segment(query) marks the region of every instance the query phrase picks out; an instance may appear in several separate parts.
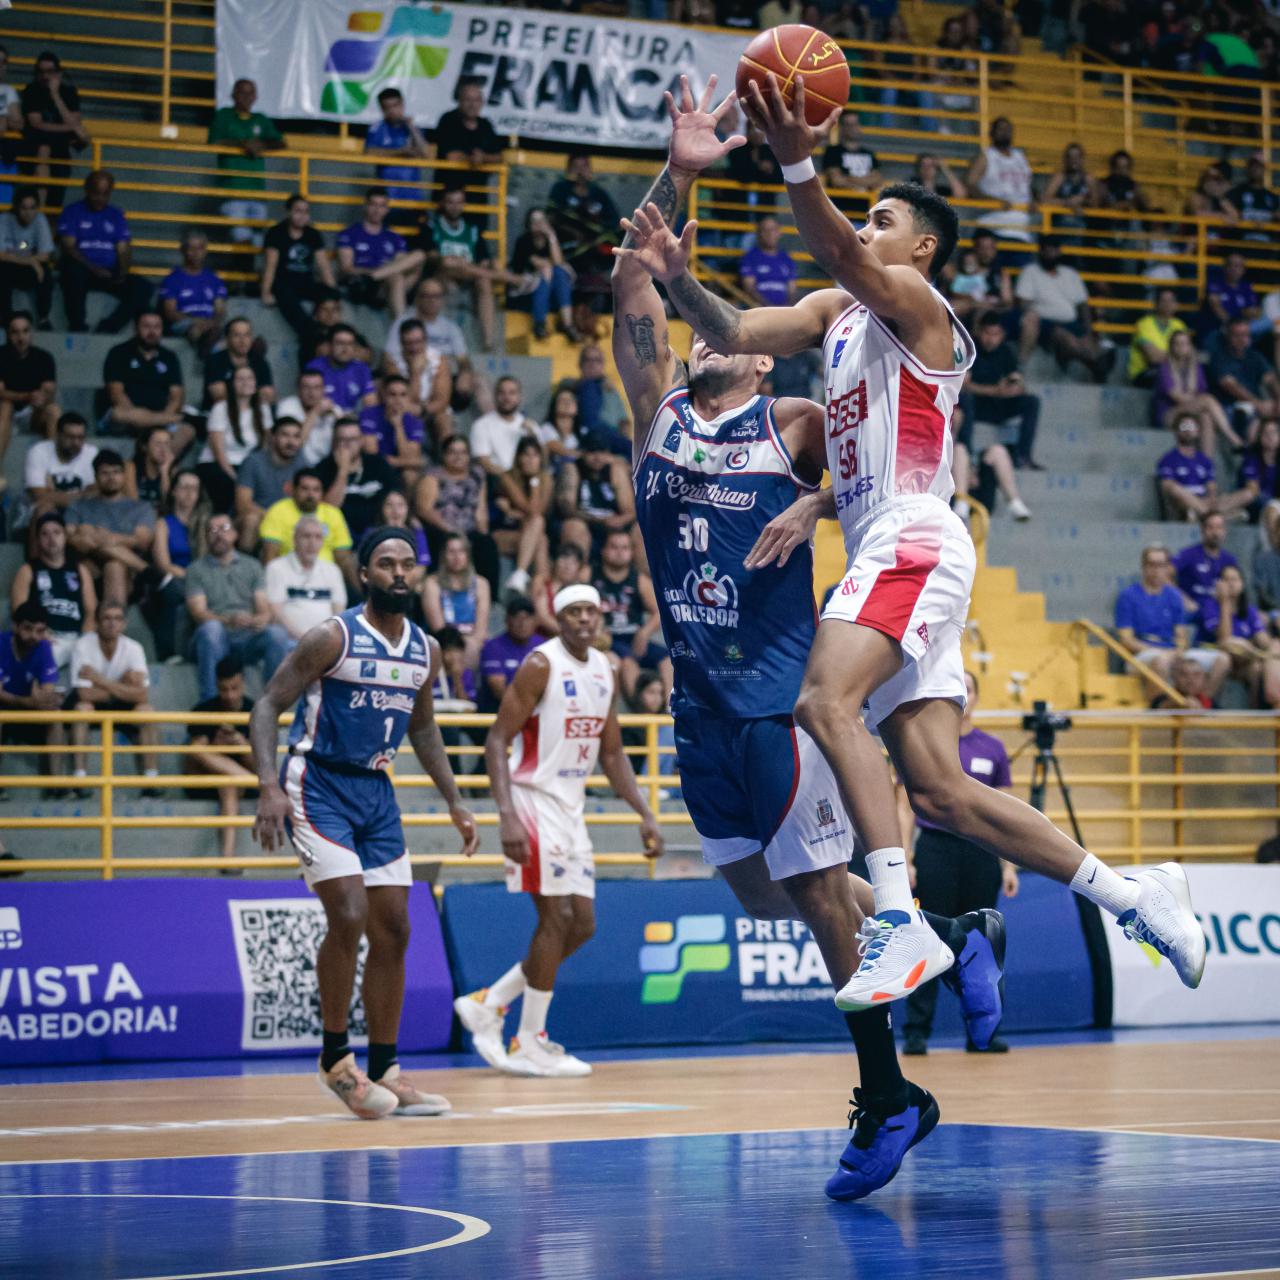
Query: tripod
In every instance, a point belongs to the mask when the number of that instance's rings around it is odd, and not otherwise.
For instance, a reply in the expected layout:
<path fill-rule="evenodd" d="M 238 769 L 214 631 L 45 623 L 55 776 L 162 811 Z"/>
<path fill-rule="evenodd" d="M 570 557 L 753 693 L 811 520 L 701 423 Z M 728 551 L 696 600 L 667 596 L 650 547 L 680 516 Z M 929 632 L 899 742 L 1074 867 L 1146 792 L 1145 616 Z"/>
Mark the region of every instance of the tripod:
<path fill-rule="evenodd" d="M 1070 789 L 1064 777 L 1060 762 L 1054 750 L 1057 727 L 1039 718 L 1034 725 L 1034 736 L 1015 755 L 1015 759 L 1034 741 L 1037 752 L 1032 762 L 1032 773 L 1028 800 L 1032 807 L 1043 813 L 1045 798 L 1051 771 L 1064 803 L 1076 842 L 1084 848 L 1084 842 L 1073 804 Z"/>

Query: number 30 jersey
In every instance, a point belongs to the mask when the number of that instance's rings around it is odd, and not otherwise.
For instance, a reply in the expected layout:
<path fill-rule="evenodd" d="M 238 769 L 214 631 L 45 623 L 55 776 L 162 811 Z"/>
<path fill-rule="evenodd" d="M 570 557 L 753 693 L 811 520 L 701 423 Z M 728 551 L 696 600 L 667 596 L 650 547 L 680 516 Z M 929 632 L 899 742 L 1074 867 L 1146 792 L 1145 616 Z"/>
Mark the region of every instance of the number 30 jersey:
<path fill-rule="evenodd" d="M 785 566 L 746 571 L 742 563 L 764 527 L 803 494 L 814 490 L 797 476 L 774 419 L 774 401 L 761 395 L 708 421 L 696 414 L 687 387 L 673 390 L 657 409 L 635 469 L 636 506 L 666 640 L 675 670 L 674 713 L 704 710 L 735 719 L 792 713 L 816 630 L 811 547 L 796 548 Z"/>
<path fill-rule="evenodd" d="M 342 633 L 343 648 L 335 664 L 310 686 L 299 703 L 290 739 L 291 752 L 340 770 L 376 771 L 388 769 L 406 732 L 417 694 L 430 675 L 431 644 L 423 630 L 405 617 L 400 643 L 394 646 L 365 619 L 363 604 L 335 616 Z"/>

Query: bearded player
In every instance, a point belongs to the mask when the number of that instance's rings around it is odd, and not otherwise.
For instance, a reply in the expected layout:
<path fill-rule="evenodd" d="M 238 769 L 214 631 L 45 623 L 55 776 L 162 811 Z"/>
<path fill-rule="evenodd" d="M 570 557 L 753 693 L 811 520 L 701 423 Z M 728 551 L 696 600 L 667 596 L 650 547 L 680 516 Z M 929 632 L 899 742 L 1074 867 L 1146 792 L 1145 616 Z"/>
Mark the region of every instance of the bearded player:
<path fill-rule="evenodd" d="M 675 671 L 672 706 L 682 789 L 707 861 L 719 870 L 746 911 L 760 919 L 801 919 L 813 933 L 834 983 L 841 986 L 858 966 L 858 927 L 872 905 L 870 887 L 846 874 L 854 837 L 823 755 L 791 717 L 816 629 L 809 536 L 794 531 L 814 520 L 791 509 L 799 494 L 802 508 L 822 509 L 823 410 L 805 399 L 762 397 L 758 385 L 773 365 L 770 355 L 718 354 L 701 340 L 694 343 L 687 368 L 670 348 L 664 307 L 630 231 L 614 265 L 614 355 L 633 409 L 636 506 Z M 897 1171 L 908 1149 L 934 1128 L 939 1112 L 933 1097 L 901 1077 L 887 1008 L 845 1014 L 860 1066 L 852 1138 L 826 1190 L 835 1199 L 857 1199 L 885 1184 Z M 1003 929 L 998 912 L 952 921 L 929 917 L 960 957 L 951 978 L 966 1009 L 966 1024 L 985 1046 L 998 1020 Z M 669 102 L 674 125 L 669 163 L 650 191 L 651 209 L 672 218 L 698 171 L 743 140 L 718 141 L 714 130 L 733 99 L 709 113 L 713 80 L 696 110 L 686 84 L 681 109 Z M 753 572 L 743 561 L 777 551 L 778 563 Z"/>
<path fill-rule="evenodd" d="M 800 233 L 816 260 L 841 287 L 808 295 L 792 308 L 757 308 L 742 314 L 701 287 L 687 271 L 696 223 L 677 240 L 657 206 L 636 214 L 636 258 L 664 283 L 677 308 L 711 349 L 728 357 L 763 351 L 783 355 L 820 345 L 825 361 L 827 464 L 833 479 L 825 515 L 839 517 L 849 565 L 824 611 L 795 710 L 796 721 L 814 738 L 839 782 L 840 792 L 867 849 L 877 916 L 864 925 L 862 962 L 836 998 L 842 1010 L 863 1009 L 898 999 L 952 964 L 946 947 L 914 907 L 890 778 L 871 731 L 879 733 L 918 816 L 1008 860 L 1061 881 L 1115 916 L 1130 938 L 1149 944 L 1169 959 L 1185 985 L 1198 986 L 1205 961 L 1205 938 L 1191 908 L 1185 873 L 1174 863 L 1122 878 L 1061 833 L 1032 808 L 963 774 L 957 742 L 965 697 L 961 647 L 975 565 L 973 546 L 963 525 L 951 511 L 951 416 L 975 348 L 931 281 L 955 248 L 958 219 L 945 200 L 911 183 L 886 187 L 858 230 L 826 198 L 810 157 L 839 114 L 817 129 L 806 124 L 801 80 L 789 107 L 771 77 L 764 93 L 753 83 L 744 106 L 778 157 Z"/>

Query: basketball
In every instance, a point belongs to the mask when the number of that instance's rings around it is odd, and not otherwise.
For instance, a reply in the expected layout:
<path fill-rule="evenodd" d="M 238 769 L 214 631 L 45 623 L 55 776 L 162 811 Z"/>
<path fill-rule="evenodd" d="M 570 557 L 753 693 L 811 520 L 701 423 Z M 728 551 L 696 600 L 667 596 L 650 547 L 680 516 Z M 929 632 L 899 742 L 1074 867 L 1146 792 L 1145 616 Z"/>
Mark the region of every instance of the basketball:
<path fill-rule="evenodd" d="M 754 79 L 767 94 L 766 77 L 771 71 L 778 81 L 785 100 L 790 105 L 796 79 L 803 78 L 805 90 L 805 116 L 811 126 L 821 125 L 835 108 L 843 108 L 849 100 L 850 74 L 844 53 L 835 40 L 814 27 L 802 24 L 785 24 L 764 32 L 754 38 L 740 57 L 736 78 L 738 96 L 745 101 L 749 83 Z"/>

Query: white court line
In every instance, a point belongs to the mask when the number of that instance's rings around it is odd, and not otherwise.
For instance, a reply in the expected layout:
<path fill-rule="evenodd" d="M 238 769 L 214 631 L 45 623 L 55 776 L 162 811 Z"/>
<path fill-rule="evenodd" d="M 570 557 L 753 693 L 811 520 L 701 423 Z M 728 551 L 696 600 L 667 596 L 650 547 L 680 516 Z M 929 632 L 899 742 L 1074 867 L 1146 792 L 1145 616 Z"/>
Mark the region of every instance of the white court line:
<path fill-rule="evenodd" d="M 482 1219 L 465 1214 L 416 1206 L 280 1196 L 125 1193 L 86 1193 L 0 1194 L 0 1200 L 115 1199 L 148 1200 L 250 1201 L 258 1202 L 312 1204 L 395 1211 L 448 1219 L 461 1225 L 461 1231 L 440 1241 L 389 1251 L 341 1258 L 237 1269 L 140 1277 L 133 1280 L 213 1280 L 217 1278 L 300 1270 L 357 1263 L 411 1255 L 462 1244 L 488 1235 L 491 1225 Z"/>

